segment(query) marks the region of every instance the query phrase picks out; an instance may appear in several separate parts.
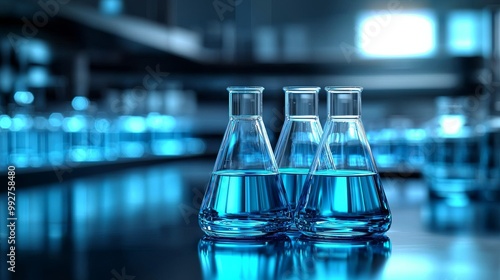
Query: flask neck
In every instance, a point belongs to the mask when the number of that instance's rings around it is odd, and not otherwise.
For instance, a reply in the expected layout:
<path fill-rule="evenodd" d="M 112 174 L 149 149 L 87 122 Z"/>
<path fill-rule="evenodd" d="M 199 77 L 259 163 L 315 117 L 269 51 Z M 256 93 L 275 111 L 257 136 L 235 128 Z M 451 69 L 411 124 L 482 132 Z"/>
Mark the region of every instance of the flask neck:
<path fill-rule="evenodd" d="M 297 87 L 284 87 L 283 89 L 285 93 L 285 115 L 288 117 L 316 117 L 318 114 L 318 93 L 320 89 L 319 87 Z"/>
<path fill-rule="evenodd" d="M 262 116 L 262 97 L 263 87 L 227 87 L 230 96 L 229 101 L 229 113 L 230 117 L 241 117 Z"/>
<path fill-rule="evenodd" d="M 362 87 L 347 87 L 343 86 L 341 87 L 326 87 L 327 94 L 327 98 L 328 114 L 329 118 L 359 118 L 361 115 L 361 97 Z"/>

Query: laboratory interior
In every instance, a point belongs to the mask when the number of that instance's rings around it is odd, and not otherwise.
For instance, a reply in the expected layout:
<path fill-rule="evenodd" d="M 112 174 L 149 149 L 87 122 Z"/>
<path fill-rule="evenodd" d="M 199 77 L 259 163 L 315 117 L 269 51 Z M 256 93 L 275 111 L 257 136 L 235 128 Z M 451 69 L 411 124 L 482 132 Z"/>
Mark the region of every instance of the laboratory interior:
<path fill-rule="evenodd" d="M 0 0 L 0 219 L 0 279 L 379 279 L 500 279 L 500 4 L 495 0 L 416 1 L 406 0 L 317 1 L 283 0 L 38 0 Z M 315 238 L 301 234 L 297 229 L 267 238 L 209 238 L 202 230 L 206 212 L 204 198 L 218 165 L 239 166 L 252 156 L 251 147 L 226 148 L 256 131 L 242 129 L 238 137 L 230 134 L 237 101 L 230 102 L 229 86 L 259 87 L 261 99 L 259 135 L 274 153 L 289 116 L 283 86 L 317 87 L 317 117 L 326 132 L 326 122 L 333 121 L 326 87 L 362 87 L 360 136 L 370 147 L 363 160 L 374 160 L 373 174 L 380 176 L 379 192 L 385 195 L 391 213 L 383 235 L 364 238 Z M 226 210 L 241 202 L 227 190 L 211 200 L 225 204 Z M 245 153 L 247 157 L 216 159 L 220 152 Z M 356 202 L 336 199 L 333 208 Z M 276 167 L 276 159 L 273 155 L 261 161 Z M 360 158 L 348 157 L 351 164 Z M 253 110 L 242 105 L 241 110 Z"/>

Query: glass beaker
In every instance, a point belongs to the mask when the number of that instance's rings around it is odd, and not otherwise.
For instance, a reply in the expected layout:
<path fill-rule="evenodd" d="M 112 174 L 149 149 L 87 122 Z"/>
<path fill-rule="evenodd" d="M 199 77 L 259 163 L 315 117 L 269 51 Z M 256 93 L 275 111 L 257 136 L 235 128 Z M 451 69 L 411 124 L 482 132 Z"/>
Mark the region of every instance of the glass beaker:
<path fill-rule="evenodd" d="M 295 215 L 295 222 L 298 229 L 304 234 L 308 236 L 324 238 L 352 238 L 384 233 L 389 229 L 392 219 L 389 207 L 361 120 L 361 87 L 326 87 L 327 93 L 328 117 L 320 143 L 299 201 Z"/>
<path fill-rule="evenodd" d="M 480 179 L 482 173 L 480 171 L 480 145 L 482 136 L 476 129 L 472 113 L 467 107 L 467 97 L 453 97 L 441 96 L 436 99 L 437 116 L 430 123 L 427 129 L 429 137 L 428 137 L 425 150 L 426 163 L 423 169 L 423 174 L 429 186 L 430 195 L 435 197 L 452 198 L 464 198 L 477 196 L 480 189 Z"/>
<path fill-rule="evenodd" d="M 319 144 L 322 133 L 322 129 L 318 115 L 318 97 L 319 87 L 303 87 L 293 86 L 283 88 L 285 95 L 285 120 L 276 146 L 275 153 L 276 159 L 281 177 L 284 185 L 287 197 L 292 211 L 295 211 L 296 205 L 299 198 L 314 156 Z M 296 226 L 292 225 L 291 229 L 296 230 Z"/>
<path fill-rule="evenodd" d="M 229 99 L 230 119 L 215 164 L 211 179 L 208 185 L 199 213 L 199 223 L 202 230 L 209 236 L 232 238 L 254 238 L 273 234 L 285 231 L 289 228 L 291 221 L 291 213 L 282 182 L 262 118 L 262 87 L 228 87 Z"/>

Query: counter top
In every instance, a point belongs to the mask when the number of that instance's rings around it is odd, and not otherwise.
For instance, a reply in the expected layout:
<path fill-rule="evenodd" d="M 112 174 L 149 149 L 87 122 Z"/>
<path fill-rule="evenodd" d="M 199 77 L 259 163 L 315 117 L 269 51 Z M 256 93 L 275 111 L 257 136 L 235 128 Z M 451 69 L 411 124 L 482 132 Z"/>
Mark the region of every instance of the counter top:
<path fill-rule="evenodd" d="M 137 167 L 110 173 L 26 188 L 16 186 L 16 228 L 15 273 L 8 271 L 9 264 L 5 261 L 8 250 L 7 238 L 10 233 L 5 225 L 0 229 L 2 256 L 0 266 L 0 279 L 136 279 L 361 279 L 500 279 L 500 202 L 472 202 L 465 200 L 428 200 L 425 182 L 414 178 L 385 178 L 383 182 L 393 216 L 393 224 L 386 237 L 352 242 L 329 242 L 309 240 L 303 237 L 291 236 L 275 240 L 252 242 L 229 242 L 204 238 L 197 222 L 197 214 L 213 164 L 210 160 L 186 160 L 167 164 Z M 1 203 L 0 215 L 6 224 L 7 204 Z M 6 202 L 7 194 L 3 193 L 0 200 Z"/>

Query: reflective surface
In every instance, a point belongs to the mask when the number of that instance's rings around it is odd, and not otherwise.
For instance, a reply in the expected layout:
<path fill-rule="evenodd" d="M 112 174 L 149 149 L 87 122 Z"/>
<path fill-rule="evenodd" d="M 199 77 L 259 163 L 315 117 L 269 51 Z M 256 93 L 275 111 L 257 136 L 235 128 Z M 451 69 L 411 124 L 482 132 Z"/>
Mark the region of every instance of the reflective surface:
<path fill-rule="evenodd" d="M 49 185 L 27 188 L 21 186 L 16 190 L 18 222 L 16 229 L 16 274 L 8 272 L 4 256 L 0 265 L 0 279 L 130 279 L 219 279 L 226 279 L 230 275 L 235 279 L 328 279 L 334 276 L 343 279 L 500 279 L 500 202 L 481 203 L 464 200 L 428 200 L 425 182 L 417 179 L 383 179 L 386 195 L 391 204 L 393 223 L 386 239 L 359 244 L 344 242 L 325 242 L 292 237 L 274 241 L 256 241 L 256 245 L 215 240 L 204 240 L 197 223 L 197 215 L 213 165 L 213 160 L 200 161 L 189 160 L 133 169 Z M 7 255 L 7 226 L 0 227 L 1 256 Z M 1 203 L 0 216 L 6 222 L 6 203 Z M 0 201 L 7 201 L 6 194 L 2 192 Z"/>

